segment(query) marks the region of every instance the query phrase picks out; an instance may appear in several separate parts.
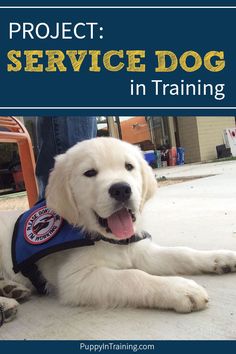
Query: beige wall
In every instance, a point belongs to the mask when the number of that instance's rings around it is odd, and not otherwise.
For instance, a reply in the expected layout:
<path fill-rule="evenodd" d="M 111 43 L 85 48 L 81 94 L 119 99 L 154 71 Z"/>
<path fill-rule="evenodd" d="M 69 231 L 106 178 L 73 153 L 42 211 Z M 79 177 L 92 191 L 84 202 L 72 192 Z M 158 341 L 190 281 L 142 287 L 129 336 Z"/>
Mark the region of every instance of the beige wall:
<path fill-rule="evenodd" d="M 196 117 L 197 124 L 198 130 L 199 141 L 200 151 L 200 155 L 201 161 L 205 161 L 210 160 L 217 158 L 216 147 L 218 145 L 224 144 L 223 137 L 223 130 L 226 128 L 235 127 L 235 117 Z"/>
<path fill-rule="evenodd" d="M 200 161 L 200 150 L 198 136 L 198 132 L 197 121 L 196 117 L 179 117 L 177 118 L 179 134 L 180 141 L 180 145 L 185 148 L 185 162 L 188 163 L 196 162 Z"/>
<path fill-rule="evenodd" d="M 211 160 L 217 158 L 216 146 L 224 143 L 223 138 L 223 130 L 226 128 L 235 127 L 235 117 L 177 117 L 180 141 L 180 145 L 185 148 L 185 162 L 188 163 Z"/>

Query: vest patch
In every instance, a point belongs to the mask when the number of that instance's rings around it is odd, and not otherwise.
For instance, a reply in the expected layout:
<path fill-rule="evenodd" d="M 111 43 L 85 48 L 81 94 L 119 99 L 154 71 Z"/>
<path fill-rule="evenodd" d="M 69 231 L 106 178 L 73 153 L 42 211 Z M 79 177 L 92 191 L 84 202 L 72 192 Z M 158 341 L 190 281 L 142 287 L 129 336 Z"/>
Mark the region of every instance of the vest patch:
<path fill-rule="evenodd" d="M 41 244 L 46 242 L 56 235 L 62 224 L 62 218 L 58 215 L 51 209 L 47 208 L 46 205 L 29 214 L 30 215 L 26 221 L 24 231 L 24 237 L 27 242 L 34 245 Z"/>

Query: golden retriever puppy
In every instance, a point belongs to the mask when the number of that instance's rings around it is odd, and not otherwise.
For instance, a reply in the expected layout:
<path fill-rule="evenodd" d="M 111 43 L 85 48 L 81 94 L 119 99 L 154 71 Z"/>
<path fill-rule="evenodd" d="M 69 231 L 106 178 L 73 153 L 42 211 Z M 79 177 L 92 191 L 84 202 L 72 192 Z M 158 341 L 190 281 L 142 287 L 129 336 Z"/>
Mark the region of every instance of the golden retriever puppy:
<path fill-rule="evenodd" d="M 199 251 L 183 247 L 171 248 L 163 248 L 152 242 L 149 236 L 142 228 L 141 216 L 144 205 L 156 192 L 157 186 L 152 170 L 144 160 L 141 152 L 137 147 L 113 138 L 96 138 L 79 143 L 63 154 L 56 157 L 55 167 L 51 172 L 46 192 L 47 206 L 74 228 L 78 228 L 88 236 L 92 244 L 82 247 L 76 247 L 47 255 L 36 262 L 37 269 L 45 281 L 47 289 L 53 288 L 57 292 L 60 302 L 71 305 L 92 305 L 104 307 L 126 306 L 170 309 L 183 313 L 204 309 L 208 302 L 208 296 L 205 290 L 195 282 L 179 276 L 179 274 L 223 273 L 236 271 L 236 252 L 223 250 L 219 251 Z M 0 295 L 17 299 L 23 298 L 29 295 L 27 288 L 32 288 L 29 280 L 20 273 L 16 274 L 12 271 L 11 241 L 16 215 L 2 221 L 0 241 L 2 246 L 1 263 L 3 278 L 0 282 Z M 16 302 L 7 307 L 13 307 L 15 312 Z M 6 301 L 0 298 L 3 308 Z M 41 223 L 37 228 L 38 233 L 42 227 Z M 51 221 L 47 217 L 47 225 Z"/>

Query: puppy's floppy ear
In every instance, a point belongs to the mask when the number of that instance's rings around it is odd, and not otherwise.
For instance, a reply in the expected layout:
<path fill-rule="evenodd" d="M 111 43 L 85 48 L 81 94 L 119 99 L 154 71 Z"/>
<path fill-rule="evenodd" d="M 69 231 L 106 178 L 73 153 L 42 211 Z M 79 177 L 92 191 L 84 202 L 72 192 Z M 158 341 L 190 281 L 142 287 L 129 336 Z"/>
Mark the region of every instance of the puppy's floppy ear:
<path fill-rule="evenodd" d="M 155 193 L 157 189 L 157 182 L 155 178 L 154 174 L 151 167 L 148 164 L 142 156 L 140 159 L 141 164 L 142 182 L 142 201 L 140 209 L 142 210 L 144 205 Z"/>
<path fill-rule="evenodd" d="M 55 165 L 53 169 L 50 174 L 48 184 L 46 188 L 46 196 L 47 206 L 52 209 L 71 224 L 76 225 L 78 224 L 79 216 L 79 212 L 77 207 L 71 190 L 70 181 L 71 169 L 72 169 L 65 153 L 57 156 L 55 160 Z"/>

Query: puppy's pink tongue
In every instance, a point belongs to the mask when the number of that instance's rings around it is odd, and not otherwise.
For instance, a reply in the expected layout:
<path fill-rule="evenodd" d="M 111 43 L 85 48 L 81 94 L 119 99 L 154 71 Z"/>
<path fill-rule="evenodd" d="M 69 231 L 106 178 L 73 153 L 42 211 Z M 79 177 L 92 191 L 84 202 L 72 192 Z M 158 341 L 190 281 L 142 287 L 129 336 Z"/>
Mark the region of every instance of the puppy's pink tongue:
<path fill-rule="evenodd" d="M 134 233 L 132 218 L 130 214 L 127 209 L 123 208 L 113 214 L 107 219 L 108 225 L 113 234 L 119 238 L 122 239 L 130 238 Z"/>

